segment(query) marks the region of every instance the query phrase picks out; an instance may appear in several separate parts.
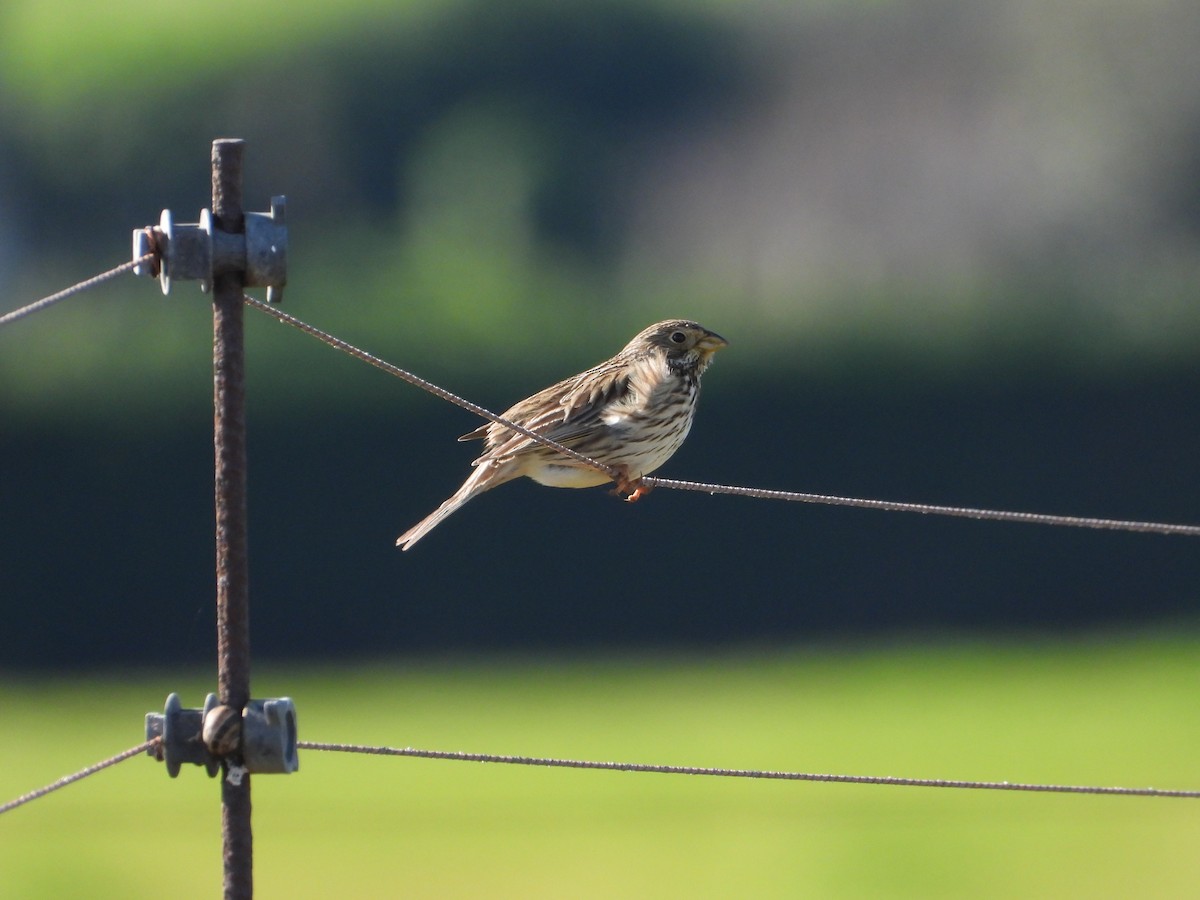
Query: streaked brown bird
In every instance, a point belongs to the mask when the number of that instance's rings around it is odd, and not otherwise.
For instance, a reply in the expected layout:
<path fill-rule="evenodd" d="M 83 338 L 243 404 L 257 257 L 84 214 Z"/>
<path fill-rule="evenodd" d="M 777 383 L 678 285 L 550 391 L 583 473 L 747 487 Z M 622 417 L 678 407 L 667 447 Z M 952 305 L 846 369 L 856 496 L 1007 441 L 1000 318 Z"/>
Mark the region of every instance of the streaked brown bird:
<path fill-rule="evenodd" d="M 617 479 L 492 421 L 462 436 L 459 441 L 485 438 L 485 452 L 472 463 L 475 469 L 461 487 L 440 507 L 397 539 L 397 546 L 407 550 L 454 511 L 479 494 L 522 476 L 552 487 L 586 488 L 616 480 L 616 492 L 633 502 L 649 490 L 639 480 L 658 469 L 677 451 L 689 432 L 695 412 L 701 377 L 715 352 L 727 345 L 727 340 L 690 320 L 669 320 L 647 327 L 613 358 L 539 392 L 504 411 L 502 417 L 619 471 Z"/>

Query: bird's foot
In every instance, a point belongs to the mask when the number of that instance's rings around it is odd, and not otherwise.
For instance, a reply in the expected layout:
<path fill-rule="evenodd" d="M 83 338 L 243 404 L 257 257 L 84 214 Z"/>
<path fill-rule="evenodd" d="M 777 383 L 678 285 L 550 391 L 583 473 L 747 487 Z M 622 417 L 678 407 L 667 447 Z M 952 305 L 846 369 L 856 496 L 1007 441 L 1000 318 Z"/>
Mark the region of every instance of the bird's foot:
<path fill-rule="evenodd" d="M 651 492 L 651 486 L 643 483 L 641 477 L 631 478 L 627 467 L 621 465 L 618 472 L 618 477 L 614 479 L 616 486 L 611 492 L 615 496 L 620 497 L 627 502 L 634 502 Z"/>

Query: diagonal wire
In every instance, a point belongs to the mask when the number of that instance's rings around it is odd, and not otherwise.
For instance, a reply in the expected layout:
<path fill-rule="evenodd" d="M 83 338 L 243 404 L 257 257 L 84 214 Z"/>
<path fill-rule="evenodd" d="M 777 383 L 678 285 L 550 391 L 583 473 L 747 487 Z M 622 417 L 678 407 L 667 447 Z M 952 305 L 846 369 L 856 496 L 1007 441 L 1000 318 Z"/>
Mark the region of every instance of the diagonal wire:
<path fill-rule="evenodd" d="M 502 755 L 349 744 L 312 742 L 298 742 L 299 749 L 446 760 L 480 762 L 527 766 L 739 778 L 940 788 L 1129 796 L 1140 796 L 1200 799 L 1200 790 L 1182 790 L 1109 786 L 1067 785 L 1008 782 L 911 778 L 888 776 L 864 776 L 765 770 L 697 767 Z"/>
<path fill-rule="evenodd" d="M 608 466 L 518 424 L 510 421 L 417 375 L 383 360 L 320 329 L 310 325 L 261 301 L 247 295 L 243 297 L 246 304 L 267 314 L 335 348 L 401 379 L 434 395 L 493 422 L 500 424 L 549 447 L 583 464 L 596 469 L 613 478 L 618 477 L 619 473 L 615 468 Z"/>
<path fill-rule="evenodd" d="M 5 813 L 99 772 L 144 752 L 148 750 L 161 741 L 161 738 L 156 737 L 72 774 L 65 776 L 50 784 L 18 797 L 0 806 L 0 814 Z"/>
<path fill-rule="evenodd" d="M 155 253 L 149 253 L 139 258 L 129 261 L 68 288 L 10 312 L 0 317 L 0 327 L 4 326 L 44 309 L 56 303 L 120 275 L 154 259 Z"/>
<path fill-rule="evenodd" d="M 646 487 L 659 487 L 712 494 L 725 494 L 757 498 L 854 507 L 1007 522 L 1200 537 L 1200 525 L 1163 523 L 997 510 L 857 498 L 676 480 L 643 475 L 639 482 Z M 247 296 L 243 299 L 249 305 L 331 346 L 486 419 L 498 423 L 599 471 L 616 480 L 620 473 L 616 470 L 502 417 L 476 404 L 254 298 Z"/>

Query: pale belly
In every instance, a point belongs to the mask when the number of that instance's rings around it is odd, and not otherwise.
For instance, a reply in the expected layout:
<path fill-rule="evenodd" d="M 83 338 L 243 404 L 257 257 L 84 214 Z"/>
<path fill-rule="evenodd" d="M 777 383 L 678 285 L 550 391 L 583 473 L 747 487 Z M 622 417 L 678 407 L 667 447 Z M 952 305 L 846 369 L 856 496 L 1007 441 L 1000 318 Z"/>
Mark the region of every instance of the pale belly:
<path fill-rule="evenodd" d="M 528 477 L 541 484 L 553 487 L 572 488 L 584 488 L 597 486 L 612 481 L 609 477 L 593 469 L 585 467 L 580 464 L 561 465 L 557 464 L 546 464 L 528 473 Z"/>

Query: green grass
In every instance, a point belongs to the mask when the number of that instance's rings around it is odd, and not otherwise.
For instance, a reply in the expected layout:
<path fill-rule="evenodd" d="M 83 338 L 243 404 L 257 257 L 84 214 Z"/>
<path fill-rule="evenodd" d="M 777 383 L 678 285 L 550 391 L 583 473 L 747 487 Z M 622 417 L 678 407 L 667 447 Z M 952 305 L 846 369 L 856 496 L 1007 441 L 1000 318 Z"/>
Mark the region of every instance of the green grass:
<path fill-rule="evenodd" d="M 1195 801 L 774 782 L 565 770 L 304 752 L 299 774 L 254 779 L 255 873 L 258 897 L 555 897 L 726 896 L 1061 897 L 1184 896 L 1200 880 L 1200 808 Z M 1199 641 L 1187 638 L 1132 638 L 1063 645 L 1045 642 L 726 654 L 712 657 L 446 661 L 403 667 L 269 669 L 256 674 L 255 696 L 290 695 L 297 701 L 301 738 L 501 753 L 860 774 L 1196 788 L 1200 718 L 1195 701 Z M 192 768 L 172 782 L 158 764 L 138 758 L 0 818 L 0 882 L 9 897 L 151 897 L 174 885 L 183 897 L 219 895 L 221 863 L 217 785 Z M 140 741 L 141 718 L 173 688 L 197 706 L 210 682 L 205 675 L 158 672 L 67 679 L 10 678 L 0 683 L 0 801 L 10 798 Z"/>

